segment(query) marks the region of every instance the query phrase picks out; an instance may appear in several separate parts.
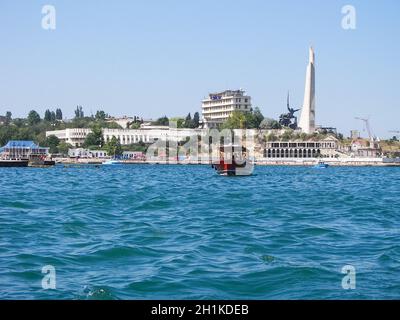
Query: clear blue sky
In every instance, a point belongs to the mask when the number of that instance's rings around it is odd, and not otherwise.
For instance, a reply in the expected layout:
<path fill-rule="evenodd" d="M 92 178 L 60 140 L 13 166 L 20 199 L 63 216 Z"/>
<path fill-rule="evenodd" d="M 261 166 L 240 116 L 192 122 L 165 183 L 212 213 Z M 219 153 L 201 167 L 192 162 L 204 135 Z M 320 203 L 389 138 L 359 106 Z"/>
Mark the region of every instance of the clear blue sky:
<path fill-rule="evenodd" d="M 389 136 L 388 130 L 400 129 L 400 40 L 400 2 L 396 0 L 379 1 L 261 0 L 238 1 L 214 0 L 191 1 L 183 0 L 101 1 L 97 0 L 77 1 L 46 1 L 0 0 L 0 115 L 10 109 L 15 116 L 24 116 L 33 108 L 42 114 L 46 108 L 61 107 L 65 116 L 72 117 L 75 105 L 82 105 L 87 115 L 100 108 L 113 115 L 140 115 L 146 118 L 185 115 L 189 112 L 200 111 L 200 101 L 208 92 L 227 89 L 244 88 L 253 98 L 253 106 L 259 106 L 265 116 L 276 118 L 286 109 L 286 93 L 290 89 L 293 107 L 302 104 L 309 45 L 313 45 L 316 51 L 317 101 L 317 124 L 336 127 L 347 135 L 350 129 L 363 129 L 362 123 L 354 119 L 355 116 L 370 116 L 373 132 L 382 137 Z M 41 9 L 44 4 L 54 5 L 57 11 L 57 27 L 55 31 L 46 31 L 41 28 Z M 357 30 L 343 30 L 341 26 L 341 7 L 347 4 L 355 6 L 357 13 Z"/>

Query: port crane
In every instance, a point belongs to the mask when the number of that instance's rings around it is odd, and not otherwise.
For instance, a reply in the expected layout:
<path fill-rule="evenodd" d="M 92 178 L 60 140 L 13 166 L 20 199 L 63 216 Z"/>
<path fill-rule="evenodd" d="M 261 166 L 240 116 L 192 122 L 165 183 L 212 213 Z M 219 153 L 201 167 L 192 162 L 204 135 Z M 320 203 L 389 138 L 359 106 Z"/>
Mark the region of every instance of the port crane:
<path fill-rule="evenodd" d="M 376 140 L 380 141 L 373 135 L 369 120 L 370 119 L 366 118 L 357 117 L 354 119 L 362 121 L 366 124 L 365 125 L 370 141 L 372 149 L 373 147 L 374 149 L 375 142 Z"/>

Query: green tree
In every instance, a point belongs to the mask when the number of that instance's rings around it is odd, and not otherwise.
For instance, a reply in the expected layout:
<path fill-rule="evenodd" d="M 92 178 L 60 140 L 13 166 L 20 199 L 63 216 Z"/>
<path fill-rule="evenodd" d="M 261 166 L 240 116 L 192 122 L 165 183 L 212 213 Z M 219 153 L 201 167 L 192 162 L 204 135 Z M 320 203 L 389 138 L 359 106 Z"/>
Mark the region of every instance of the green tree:
<path fill-rule="evenodd" d="M 286 130 L 281 136 L 281 141 L 287 141 L 292 140 L 293 136 L 293 130 Z"/>
<path fill-rule="evenodd" d="M 1 125 L 0 128 L 0 147 L 5 145 L 7 142 L 16 138 L 18 133 L 19 128 L 13 125 Z"/>
<path fill-rule="evenodd" d="M 177 124 L 177 128 L 184 128 L 185 119 L 184 119 L 180 117 L 176 117 L 168 119 L 171 121 L 169 122 L 176 122 Z"/>
<path fill-rule="evenodd" d="M 56 110 L 56 120 L 62 120 L 63 118 L 62 110 L 58 108 Z"/>
<path fill-rule="evenodd" d="M 79 119 L 80 118 L 84 118 L 84 114 L 82 106 L 77 106 L 75 112 L 75 118 Z"/>
<path fill-rule="evenodd" d="M 123 151 L 120 143 L 114 135 L 111 140 L 105 145 L 105 148 L 109 156 L 118 156 L 122 155 Z"/>
<path fill-rule="evenodd" d="M 88 134 L 84 142 L 84 147 L 96 146 L 101 147 L 104 145 L 104 139 L 102 129 L 100 125 L 95 125 L 91 127 L 92 132 Z"/>
<path fill-rule="evenodd" d="M 50 122 L 51 120 L 51 112 L 48 108 L 45 112 L 44 116 L 44 120 Z"/>
<path fill-rule="evenodd" d="M 258 107 L 253 110 L 247 112 L 239 110 L 233 111 L 231 115 L 223 125 L 222 127 L 226 129 L 259 129 L 264 117 Z"/>
<path fill-rule="evenodd" d="M 7 111 L 5 116 L 6 118 L 5 124 L 6 122 L 6 124 L 10 124 L 12 120 L 12 113 L 9 111 Z"/>
<path fill-rule="evenodd" d="M 73 146 L 63 141 L 58 145 L 58 152 L 64 155 L 67 155 L 68 154 L 68 150 L 71 148 L 73 148 Z"/>
<path fill-rule="evenodd" d="M 264 118 L 259 125 L 260 129 L 268 130 L 275 129 L 281 129 L 281 126 L 278 121 L 275 120 L 270 118 Z"/>
<path fill-rule="evenodd" d="M 254 128 L 260 128 L 260 125 L 264 119 L 264 117 L 259 108 L 257 107 L 255 107 L 254 111 L 250 114 L 252 114 L 252 124 Z"/>
<path fill-rule="evenodd" d="M 104 121 L 105 120 L 107 116 L 105 112 L 101 110 L 99 111 L 97 111 L 95 117 L 96 120 L 100 120 Z"/>
<path fill-rule="evenodd" d="M 154 124 L 157 125 L 164 126 L 168 126 L 169 124 L 169 120 L 167 116 L 164 116 L 156 120 Z"/>
<path fill-rule="evenodd" d="M 186 117 L 185 119 L 184 126 L 186 128 L 191 128 L 192 126 L 192 120 L 190 112 Z"/>
<path fill-rule="evenodd" d="M 31 127 L 20 127 L 15 136 L 13 136 L 13 139 L 16 140 L 36 140 L 36 135 L 34 129 Z"/>
<path fill-rule="evenodd" d="M 200 117 L 198 112 L 195 112 L 193 117 L 192 124 L 192 128 L 198 128 L 200 124 Z"/>
<path fill-rule="evenodd" d="M 225 129 L 246 129 L 247 120 L 244 112 L 238 110 L 234 110 L 236 111 L 233 111 L 229 118 L 223 123 L 222 128 Z"/>
<path fill-rule="evenodd" d="M 95 146 L 99 147 L 99 143 L 94 133 L 88 133 L 82 146 L 86 148 Z"/>
<path fill-rule="evenodd" d="M 18 128 L 20 128 L 26 125 L 27 124 L 27 120 L 25 119 L 19 118 L 15 118 L 17 119 L 13 119 L 13 125 L 14 125 Z"/>
<path fill-rule="evenodd" d="M 139 129 L 141 125 L 140 122 L 132 122 L 131 124 L 130 122 L 129 128 L 132 129 Z"/>
<path fill-rule="evenodd" d="M 269 142 L 277 141 L 277 136 L 271 133 L 267 135 L 266 134 L 265 140 Z"/>
<path fill-rule="evenodd" d="M 307 134 L 303 132 L 300 134 L 300 140 L 305 141 L 309 140 L 310 136 Z"/>
<path fill-rule="evenodd" d="M 40 123 L 41 119 L 39 114 L 34 110 L 31 110 L 28 115 L 28 123 L 31 125 L 35 125 L 39 123 Z"/>
<path fill-rule="evenodd" d="M 58 146 L 60 142 L 59 138 L 54 135 L 51 135 L 46 138 L 45 145 L 46 146 L 50 148 L 49 151 L 51 153 L 58 153 Z"/>
<path fill-rule="evenodd" d="M 96 123 L 100 128 L 117 129 L 123 129 L 122 126 L 117 123 L 113 121 L 114 122 L 105 122 L 101 121 L 101 122 Z"/>

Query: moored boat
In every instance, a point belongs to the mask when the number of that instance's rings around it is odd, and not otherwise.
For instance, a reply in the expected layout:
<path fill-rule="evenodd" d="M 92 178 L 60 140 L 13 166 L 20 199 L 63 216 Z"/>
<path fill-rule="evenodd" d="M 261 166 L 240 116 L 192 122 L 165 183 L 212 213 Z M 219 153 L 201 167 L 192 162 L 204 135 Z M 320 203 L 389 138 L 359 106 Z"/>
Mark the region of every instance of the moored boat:
<path fill-rule="evenodd" d="M 247 149 L 241 146 L 229 145 L 225 145 L 220 148 L 220 158 L 218 163 L 212 165 L 219 175 L 226 176 L 248 176 L 253 174 L 254 168 L 254 162 L 249 159 L 247 155 Z"/>
<path fill-rule="evenodd" d="M 0 159 L 0 167 L 27 167 L 29 162 L 28 160 L 14 159 Z"/>
<path fill-rule="evenodd" d="M 329 165 L 324 162 L 320 161 L 318 163 L 314 165 L 314 168 L 319 169 L 324 169 L 329 167 Z"/>
<path fill-rule="evenodd" d="M 108 160 L 102 163 L 102 165 L 118 165 L 122 164 L 122 162 L 117 160 L 109 159 L 111 160 Z"/>
<path fill-rule="evenodd" d="M 56 162 L 49 157 L 47 157 L 41 156 L 43 157 L 31 157 L 31 159 L 29 161 L 29 166 L 34 167 L 45 167 L 54 166 Z"/>

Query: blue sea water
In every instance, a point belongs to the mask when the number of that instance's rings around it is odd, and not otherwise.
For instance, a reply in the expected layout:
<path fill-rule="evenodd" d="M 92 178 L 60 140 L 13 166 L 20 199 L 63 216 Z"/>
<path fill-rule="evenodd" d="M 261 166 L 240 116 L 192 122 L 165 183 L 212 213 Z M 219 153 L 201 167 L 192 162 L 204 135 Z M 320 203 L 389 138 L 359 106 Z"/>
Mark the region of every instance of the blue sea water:
<path fill-rule="evenodd" d="M 100 167 L 93 166 L 41 168 L 0 168 L 0 299 L 400 299 L 400 209 L 399 186 L 400 168 L 340 167 L 320 170 L 304 167 L 257 167 L 252 177 L 220 177 L 208 166 L 127 165 Z M 42 268 L 50 264 L 56 269 L 56 290 L 42 290 Z M 342 288 L 342 267 L 351 264 L 356 270 L 356 289 L 347 291 Z"/>

